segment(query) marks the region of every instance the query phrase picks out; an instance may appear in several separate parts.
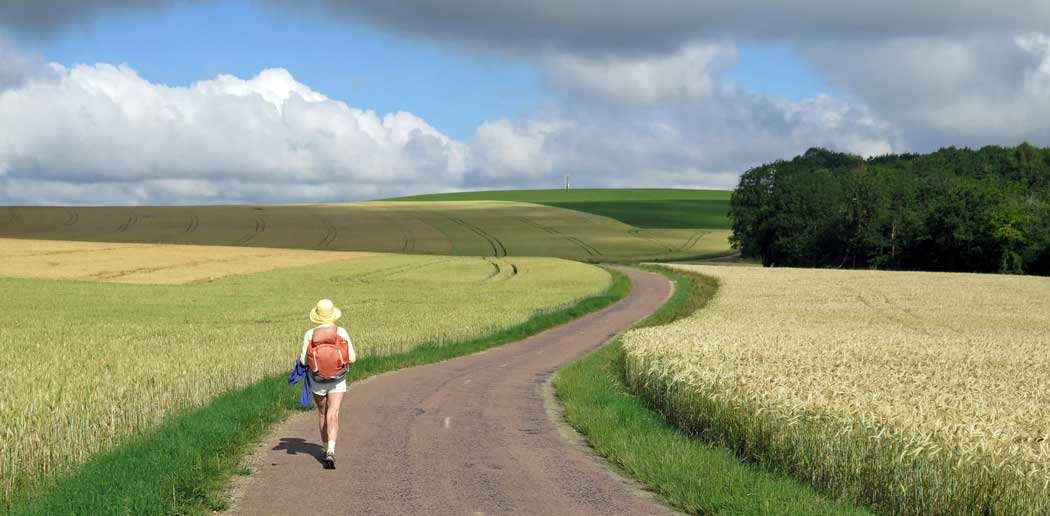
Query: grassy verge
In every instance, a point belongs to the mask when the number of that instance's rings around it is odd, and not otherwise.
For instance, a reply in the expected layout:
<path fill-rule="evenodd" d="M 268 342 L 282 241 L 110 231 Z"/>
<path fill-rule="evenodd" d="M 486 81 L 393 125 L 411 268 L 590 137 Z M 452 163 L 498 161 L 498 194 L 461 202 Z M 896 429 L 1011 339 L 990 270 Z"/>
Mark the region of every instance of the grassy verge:
<path fill-rule="evenodd" d="M 111 450 L 97 455 L 73 471 L 47 481 L 12 501 L 9 507 L 0 506 L 0 513 L 17 515 L 92 514 L 195 514 L 226 508 L 226 502 L 218 494 L 229 476 L 240 473 L 240 459 L 272 424 L 285 418 L 297 405 L 299 386 L 289 387 L 283 374 L 270 377 L 246 388 L 221 395 L 205 406 L 174 415 L 158 427 L 133 438 Z M 623 274 L 610 270 L 614 283 L 603 295 L 588 298 L 563 310 L 538 313 L 524 323 L 484 337 L 452 345 L 422 345 L 404 354 L 364 358 L 351 369 L 348 380 L 354 381 L 387 371 L 449 359 L 520 339 L 603 308 L 624 297 L 630 289 L 630 282 Z M 61 438 L 61 430 L 57 428 L 55 438 Z"/>
<path fill-rule="evenodd" d="M 717 279 L 707 276 L 681 272 L 658 266 L 639 266 L 644 270 L 663 274 L 674 283 L 674 290 L 669 300 L 655 312 L 635 326 L 636 328 L 665 325 L 690 315 L 703 307 L 716 294 L 718 287 Z"/>
<path fill-rule="evenodd" d="M 627 390 L 624 381 L 624 358 L 621 343 L 614 342 L 560 370 L 554 380 L 555 391 L 563 404 L 568 422 L 582 433 L 597 452 L 628 475 L 639 480 L 649 488 L 665 497 L 671 505 L 693 514 L 796 514 L 859 515 L 868 513 L 865 509 L 824 497 L 805 484 L 740 461 L 731 450 L 707 445 L 681 431 Z M 650 326 L 668 323 L 692 313 L 703 306 L 715 293 L 718 285 L 713 279 L 659 269 L 676 283 L 676 292 L 666 305 L 640 324 Z"/>

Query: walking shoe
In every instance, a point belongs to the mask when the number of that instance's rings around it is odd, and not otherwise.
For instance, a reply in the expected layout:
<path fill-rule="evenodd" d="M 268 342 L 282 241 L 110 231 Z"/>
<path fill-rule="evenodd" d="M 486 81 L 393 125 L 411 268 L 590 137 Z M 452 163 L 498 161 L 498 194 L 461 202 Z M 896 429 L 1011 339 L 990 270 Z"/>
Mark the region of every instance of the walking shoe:
<path fill-rule="evenodd" d="M 324 469 L 335 469 L 335 462 L 334 453 L 330 452 L 326 452 L 324 459 Z"/>

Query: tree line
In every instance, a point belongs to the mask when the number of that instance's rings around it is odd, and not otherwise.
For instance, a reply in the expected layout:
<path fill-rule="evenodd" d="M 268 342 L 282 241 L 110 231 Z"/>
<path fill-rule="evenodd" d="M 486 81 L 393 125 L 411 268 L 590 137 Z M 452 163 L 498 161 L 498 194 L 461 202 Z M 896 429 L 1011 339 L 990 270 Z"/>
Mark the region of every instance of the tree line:
<path fill-rule="evenodd" d="M 949 147 L 927 154 L 900 154 L 867 158 L 815 148 L 788 161 L 781 160 L 751 168 L 742 177 L 731 198 L 732 244 L 746 258 L 760 258 L 764 266 L 837 267 L 914 270 L 1050 274 L 1050 149 L 1024 144 L 1014 147 L 987 146 L 977 150 Z"/>

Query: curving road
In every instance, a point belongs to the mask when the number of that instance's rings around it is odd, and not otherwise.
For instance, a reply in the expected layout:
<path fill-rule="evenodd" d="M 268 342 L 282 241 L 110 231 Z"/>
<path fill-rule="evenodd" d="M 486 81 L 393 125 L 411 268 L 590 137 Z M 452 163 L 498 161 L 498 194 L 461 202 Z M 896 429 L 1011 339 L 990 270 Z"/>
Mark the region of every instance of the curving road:
<path fill-rule="evenodd" d="M 611 339 L 659 307 L 669 296 L 672 286 L 662 275 L 622 268 L 632 281 L 633 289 L 625 299 L 605 309 L 526 339 L 449 361 L 384 374 L 352 385 L 343 405 L 336 471 L 322 470 L 315 413 L 292 416 L 265 439 L 251 460 L 253 473 L 235 489 L 232 513 L 249 515 L 275 514 L 448 515 L 545 514 L 571 515 L 670 514 L 669 510 L 615 475 L 567 432 L 553 410 L 548 383 L 555 370 Z"/>

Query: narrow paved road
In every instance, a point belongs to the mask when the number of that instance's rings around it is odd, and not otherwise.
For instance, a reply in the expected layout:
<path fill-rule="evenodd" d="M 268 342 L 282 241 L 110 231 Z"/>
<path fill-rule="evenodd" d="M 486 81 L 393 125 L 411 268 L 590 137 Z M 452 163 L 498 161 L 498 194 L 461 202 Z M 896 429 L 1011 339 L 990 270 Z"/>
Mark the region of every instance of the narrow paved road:
<path fill-rule="evenodd" d="M 608 472 L 583 446 L 566 438 L 545 407 L 545 391 L 555 370 L 599 346 L 658 308 L 669 296 L 672 286 L 663 276 L 631 269 L 623 269 L 633 282 L 632 292 L 623 300 L 603 310 L 529 338 L 458 359 L 389 373 L 352 385 L 342 407 L 336 471 L 322 470 L 315 413 L 297 415 L 283 424 L 263 442 L 253 459 L 254 472 L 236 492 L 233 512 L 248 515 L 274 514 L 439 515 L 556 514 L 560 515 L 667 514 L 671 512 Z"/>

